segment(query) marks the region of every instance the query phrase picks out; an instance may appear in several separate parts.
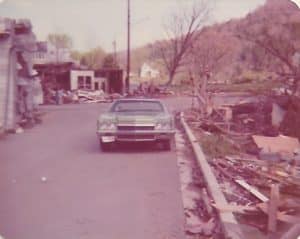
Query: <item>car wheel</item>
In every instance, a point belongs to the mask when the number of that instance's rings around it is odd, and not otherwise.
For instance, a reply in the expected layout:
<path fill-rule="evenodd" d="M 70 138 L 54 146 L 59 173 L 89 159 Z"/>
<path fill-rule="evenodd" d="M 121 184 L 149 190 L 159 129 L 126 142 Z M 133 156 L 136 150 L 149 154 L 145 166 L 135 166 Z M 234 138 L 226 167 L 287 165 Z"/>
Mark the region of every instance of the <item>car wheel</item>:
<path fill-rule="evenodd" d="M 100 148 L 103 152 L 107 152 L 112 150 L 112 143 L 105 143 L 101 141 L 100 142 Z"/>
<path fill-rule="evenodd" d="M 162 141 L 163 150 L 168 151 L 172 150 L 171 149 L 171 141 L 169 140 L 166 140 Z"/>

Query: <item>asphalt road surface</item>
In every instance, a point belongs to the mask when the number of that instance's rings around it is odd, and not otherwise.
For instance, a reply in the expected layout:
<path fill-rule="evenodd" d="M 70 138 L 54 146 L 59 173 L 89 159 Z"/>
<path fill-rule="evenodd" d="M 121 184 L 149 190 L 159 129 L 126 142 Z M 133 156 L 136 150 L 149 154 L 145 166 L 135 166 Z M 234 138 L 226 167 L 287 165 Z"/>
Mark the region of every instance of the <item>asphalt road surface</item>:
<path fill-rule="evenodd" d="M 100 151 L 95 132 L 97 115 L 107 108 L 108 104 L 84 104 L 80 105 L 43 106 L 42 110 L 48 113 L 44 116 L 43 123 L 21 134 L 11 135 L 0 141 L 0 234 L 7 239 L 137 239 L 159 239 L 184 238 L 184 220 L 175 150 L 168 152 L 161 151 L 151 145 L 144 144 L 124 145 L 114 152 L 104 153 Z M 181 109 L 190 106 L 191 99 L 173 99 L 165 100 L 171 111 Z"/>

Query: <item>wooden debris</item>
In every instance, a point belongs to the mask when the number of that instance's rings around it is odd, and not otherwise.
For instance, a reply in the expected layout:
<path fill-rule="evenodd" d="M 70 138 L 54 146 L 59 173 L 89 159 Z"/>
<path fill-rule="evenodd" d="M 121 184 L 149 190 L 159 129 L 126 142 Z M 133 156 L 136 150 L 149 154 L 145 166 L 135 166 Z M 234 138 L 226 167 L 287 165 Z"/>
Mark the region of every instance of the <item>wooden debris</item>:
<path fill-rule="evenodd" d="M 300 222 L 300 217 L 295 216 L 286 214 L 286 212 L 282 212 L 278 211 L 276 215 L 277 220 L 291 224 L 299 224 Z M 257 204 L 257 207 L 262 210 L 265 214 L 268 214 L 268 203 L 259 203 L 261 204 Z"/>
<path fill-rule="evenodd" d="M 276 232 L 277 226 L 277 217 L 276 217 L 278 209 L 279 197 L 279 188 L 278 184 L 273 184 L 271 187 L 271 195 L 269 203 L 268 212 L 268 231 L 269 233 L 273 233 Z"/>
<path fill-rule="evenodd" d="M 263 202 L 268 202 L 269 200 L 266 196 L 261 193 L 256 189 L 243 180 L 235 180 L 235 182 L 245 189 L 249 191 L 252 194 Z"/>
<path fill-rule="evenodd" d="M 235 205 L 229 204 L 223 205 L 213 204 L 211 205 L 215 207 L 215 208 L 222 212 L 231 212 L 243 214 L 251 212 L 258 212 L 258 208 L 254 206 Z"/>
<path fill-rule="evenodd" d="M 238 213 L 242 223 L 251 224 L 262 231 L 272 233 L 276 232 L 277 228 L 277 221 L 293 224 L 300 223 L 300 218 L 296 216 L 299 211 L 299 203 L 297 199 L 293 204 L 284 203 L 288 196 L 294 195 L 300 197 L 300 174 L 296 169 L 300 167 L 300 162 L 296 165 L 296 150 L 300 148 L 300 144 L 298 139 L 281 135 L 277 137 L 278 133 L 278 129 L 273 129 L 266 118 L 260 121 L 256 121 L 264 111 L 257 114 L 242 114 L 233 111 L 232 120 L 230 114 L 226 120 L 225 113 L 214 109 L 213 113 L 208 116 L 202 115 L 191 122 L 198 134 L 198 140 L 204 133 L 199 131 L 208 131 L 212 136 L 219 137 L 223 137 L 237 146 L 235 151 L 219 155 L 210 155 L 213 160 L 208 161 L 212 165 L 217 177 L 218 183 L 229 202 L 221 202 L 215 201 L 212 205 L 221 215 L 225 213 Z M 272 193 L 264 195 L 260 189 L 270 190 L 272 188 Z M 279 199 L 279 191 L 284 195 L 283 200 Z M 246 110 L 248 104 L 246 108 L 241 108 L 238 106 L 237 110 Z M 210 146 L 203 145 L 210 152 Z M 252 134 L 257 134 L 268 135 L 268 137 L 257 135 Z M 230 153 L 239 155 L 228 156 Z M 250 105 L 256 112 L 254 105 Z M 197 143 L 196 139 L 191 143 Z"/>
<path fill-rule="evenodd" d="M 204 222 L 200 224 L 196 225 L 191 225 L 186 228 L 186 231 L 191 234 L 201 234 L 205 236 L 211 236 L 213 233 L 216 226 L 216 224 L 214 218 L 211 218 L 208 222 Z"/>
<path fill-rule="evenodd" d="M 254 135 L 253 138 L 254 142 L 256 143 L 259 148 L 263 149 L 267 152 L 273 153 L 277 153 L 284 152 L 293 154 L 294 151 L 300 148 L 300 144 L 298 139 L 286 136 L 281 135 L 277 137 L 269 137 Z"/>

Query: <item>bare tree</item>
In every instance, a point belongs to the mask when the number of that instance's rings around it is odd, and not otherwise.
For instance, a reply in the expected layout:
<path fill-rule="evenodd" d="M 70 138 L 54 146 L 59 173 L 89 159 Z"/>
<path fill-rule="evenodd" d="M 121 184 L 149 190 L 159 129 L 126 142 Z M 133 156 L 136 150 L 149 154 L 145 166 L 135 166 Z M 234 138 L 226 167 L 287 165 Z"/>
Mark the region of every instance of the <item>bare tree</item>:
<path fill-rule="evenodd" d="M 253 50 L 259 48 L 273 58 L 272 60 L 273 64 L 269 64 L 270 67 L 276 65 L 276 73 L 285 78 L 292 78 L 293 80 L 292 89 L 293 93 L 296 93 L 300 80 L 300 72 L 299 68 L 300 66 L 299 62 L 295 62 L 295 57 L 300 50 L 300 16 L 297 9 L 294 13 L 291 8 L 281 8 L 280 14 L 278 14 L 278 7 L 270 5 L 264 5 L 254 17 L 252 14 L 248 15 L 245 21 L 241 23 L 238 29 L 238 35 L 241 39 L 249 41 L 253 44 Z"/>
<path fill-rule="evenodd" d="M 195 87 L 200 106 L 203 112 L 207 113 L 207 107 L 209 103 L 207 93 L 207 88 L 208 80 L 214 75 L 221 71 L 223 66 L 226 65 L 224 62 L 232 59 L 232 54 L 234 47 L 236 39 L 229 35 L 221 32 L 218 32 L 212 29 L 204 29 L 201 33 L 197 41 L 193 43 L 192 50 L 189 55 L 190 71 L 193 77 L 195 83 Z"/>
<path fill-rule="evenodd" d="M 186 57 L 188 52 L 193 44 L 197 40 L 199 36 L 200 30 L 207 21 L 209 16 L 210 9 L 209 7 L 208 0 L 197 0 L 199 1 L 194 1 L 190 8 L 191 9 L 183 9 L 179 12 L 173 13 L 168 22 L 164 27 L 167 38 L 166 40 L 155 43 L 155 53 L 158 57 L 162 59 L 162 62 L 168 74 L 168 81 L 166 82 L 166 86 L 170 85 L 173 81 L 176 74 L 179 70 L 185 63 Z"/>

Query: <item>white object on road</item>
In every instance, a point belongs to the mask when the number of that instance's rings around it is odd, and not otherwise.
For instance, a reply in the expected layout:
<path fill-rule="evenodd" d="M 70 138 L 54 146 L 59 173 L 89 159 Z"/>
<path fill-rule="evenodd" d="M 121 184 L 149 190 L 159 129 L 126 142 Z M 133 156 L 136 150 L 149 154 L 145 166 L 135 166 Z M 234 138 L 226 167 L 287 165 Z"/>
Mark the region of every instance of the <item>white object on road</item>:
<path fill-rule="evenodd" d="M 47 180 L 47 178 L 45 177 L 41 177 L 41 181 L 44 182 L 48 181 Z M 0 237 L 0 239 L 1 239 L 1 238 Z"/>
<path fill-rule="evenodd" d="M 15 130 L 16 135 L 17 134 L 19 134 L 24 133 L 24 132 L 23 128 L 19 127 Z M 1 238 L 0 237 L 0 239 L 1 239 Z"/>

